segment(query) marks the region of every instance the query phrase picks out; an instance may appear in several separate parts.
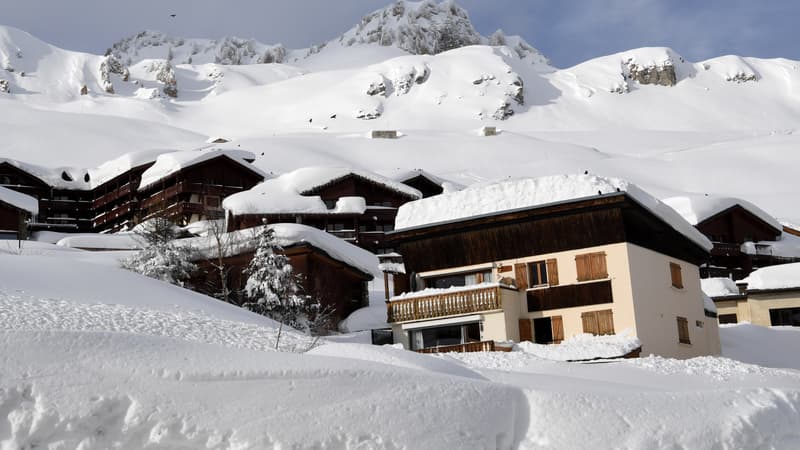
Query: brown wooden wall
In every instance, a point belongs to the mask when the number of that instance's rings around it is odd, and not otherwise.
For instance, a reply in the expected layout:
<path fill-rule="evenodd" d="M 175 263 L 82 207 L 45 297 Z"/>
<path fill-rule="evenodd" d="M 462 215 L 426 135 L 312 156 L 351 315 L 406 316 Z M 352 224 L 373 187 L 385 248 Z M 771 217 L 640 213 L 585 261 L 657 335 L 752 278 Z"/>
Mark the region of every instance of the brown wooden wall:
<path fill-rule="evenodd" d="M 354 175 L 349 175 L 326 185 L 303 192 L 302 195 L 318 195 L 325 201 L 334 201 L 345 196 L 356 196 L 365 198 L 367 205 L 381 205 L 385 202 L 391 203 L 391 206 L 396 208 L 409 201 L 414 200 L 414 198 L 403 193 L 395 191 L 387 187 Z"/>
<path fill-rule="evenodd" d="M 442 194 L 444 190 L 442 186 L 434 182 L 422 175 L 417 176 L 404 181 L 402 183 L 419 190 L 423 195 L 423 199 L 437 195 Z"/>
<path fill-rule="evenodd" d="M 0 231 L 5 232 L 13 232 L 17 234 L 17 238 L 24 238 L 25 236 L 24 229 L 21 229 L 21 225 L 24 225 L 29 213 L 7 204 L 0 202 Z"/>
<path fill-rule="evenodd" d="M 780 234 L 781 230 L 776 230 L 751 213 L 740 206 L 736 205 L 698 224 L 697 229 L 711 240 L 716 242 L 737 243 L 741 244 L 748 240 L 751 241 L 776 240 Z"/>
<path fill-rule="evenodd" d="M 529 312 L 591 305 L 609 303 L 613 302 L 611 283 L 608 279 L 603 281 L 550 287 L 545 289 L 538 289 L 527 291 L 527 307 Z"/>
<path fill-rule="evenodd" d="M 355 310 L 368 305 L 368 294 L 366 284 L 370 277 L 346 265 L 329 257 L 323 252 L 310 246 L 302 245 L 285 249 L 285 253 L 289 258 L 296 275 L 300 273 L 304 292 L 320 299 L 321 303 L 335 308 L 336 321 L 342 320 Z M 245 301 L 241 292 L 246 284 L 246 277 L 243 273 L 253 256 L 253 251 L 242 254 L 224 258 L 224 262 L 230 269 L 228 280 L 229 289 L 235 294 L 236 303 L 240 304 Z M 221 290 L 218 272 L 213 268 L 210 261 L 202 260 L 196 262 L 200 268 L 189 282 L 195 290 L 211 295 Z"/>

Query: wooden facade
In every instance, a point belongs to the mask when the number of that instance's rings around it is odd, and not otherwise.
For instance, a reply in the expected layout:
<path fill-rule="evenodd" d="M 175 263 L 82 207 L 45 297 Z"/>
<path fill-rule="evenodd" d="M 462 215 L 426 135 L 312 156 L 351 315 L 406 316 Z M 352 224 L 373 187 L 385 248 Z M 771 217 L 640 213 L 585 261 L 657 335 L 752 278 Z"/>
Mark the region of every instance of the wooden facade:
<path fill-rule="evenodd" d="M 319 196 L 332 211 L 341 197 L 361 197 L 365 199 L 366 209 L 363 214 L 347 213 L 317 213 L 253 214 L 235 215 L 228 221 L 228 230 L 232 231 L 260 225 L 265 218 L 268 223 L 299 223 L 323 230 L 375 254 L 391 253 L 394 249 L 386 240 L 385 234 L 393 229 L 398 208 L 405 203 L 417 199 L 406 193 L 400 192 L 355 174 L 350 174 L 300 193 L 305 196 Z"/>
<path fill-rule="evenodd" d="M 34 197 L 39 201 L 39 213 L 29 226 L 30 231 L 47 230 L 66 232 L 87 232 L 116 231 L 128 227 L 156 214 L 165 214 L 179 222 L 192 219 L 219 218 L 225 216 L 220 204 L 223 198 L 236 192 L 249 189 L 264 179 L 261 175 L 222 156 L 185 168 L 143 192 L 138 190 L 142 175 L 154 162 L 135 167 L 91 189 L 67 189 L 53 187 L 44 180 L 8 162 L 0 162 L 0 185 Z M 71 181 L 70 175 L 65 172 L 62 176 L 65 181 Z"/>
<path fill-rule="evenodd" d="M 30 213 L 13 205 L 0 201 L 0 239 L 27 239 L 27 224 L 31 217 Z"/>
<path fill-rule="evenodd" d="M 319 299 L 321 303 L 334 309 L 334 317 L 338 323 L 354 311 L 368 305 L 368 295 L 367 284 L 373 277 L 356 268 L 330 257 L 325 251 L 306 243 L 284 247 L 284 253 L 289 259 L 295 274 L 299 275 L 303 292 Z M 232 294 L 231 303 L 242 304 L 244 300 L 242 291 L 246 281 L 246 276 L 243 272 L 254 256 L 253 250 L 223 258 L 223 262 L 229 269 L 227 280 L 228 288 Z M 200 267 L 189 282 L 195 290 L 210 295 L 221 291 L 221 281 L 218 273 L 212 265 L 216 260 L 202 259 L 195 261 Z"/>
<path fill-rule="evenodd" d="M 400 181 L 405 184 L 418 190 L 423 194 L 423 199 L 441 194 L 444 192 L 444 188 L 439 184 L 428 178 L 421 173 L 417 175 Z"/>
<path fill-rule="evenodd" d="M 461 267 L 503 260 L 623 242 L 628 242 L 696 264 L 706 262 L 707 252 L 689 240 L 623 193 L 616 193 L 585 200 L 541 207 L 528 208 L 415 229 L 411 229 L 390 233 L 390 238 L 404 258 L 407 273 L 411 274 L 449 267 Z"/>
<path fill-rule="evenodd" d="M 742 244 L 746 242 L 774 241 L 779 238 L 783 230 L 775 228 L 741 206 L 735 205 L 708 218 L 697 224 L 696 228 L 713 242 L 714 247 L 711 252 L 711 257 L 707 265 L 701 267 L 701 276 L 705 278 L 712 277 L 732 277 L 736 279 L 744 278 L 757 268 L 778 264 L 800 261 L 800 258 L 789 258 L 772 255 L 770 245 L 755 244 L 755 254 L 746 253 L 741 251 Z"/>

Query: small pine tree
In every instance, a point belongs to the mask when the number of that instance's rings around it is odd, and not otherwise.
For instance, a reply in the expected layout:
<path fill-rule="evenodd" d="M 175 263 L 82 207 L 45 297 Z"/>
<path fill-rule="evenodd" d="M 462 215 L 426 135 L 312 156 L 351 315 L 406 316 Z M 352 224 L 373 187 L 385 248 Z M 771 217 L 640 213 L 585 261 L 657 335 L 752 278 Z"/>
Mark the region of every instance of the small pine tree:
<path fill-rule="evenodd" d="M 122 267 L 140 274 L 182 287 L 184 283 L 198 267 L 191 261 L 191 254 L 189 249 L 174 245 L 173 240 L 178 237 L 174 226 L 167 218 L 158 217 L 149 221 L 142 226 L 138 233 L 147 242 L 147 247 L 128 258 L 122 262 Z"/>
<path fill-rule="evenodd" d="M 301 330 L 307 328 L 304 311 L 307 297 L 300 294 L 299 281 L 294 274 L 288 258 L 284 255 L 271 227 L 263 226 L 259 232 L 256 250 L 253 258 L 244 272 L 247 276 L 245 287 L 245 294 L 248 300 L 243 306 L 252 311 L 269 317 L 279 322 Z"/>

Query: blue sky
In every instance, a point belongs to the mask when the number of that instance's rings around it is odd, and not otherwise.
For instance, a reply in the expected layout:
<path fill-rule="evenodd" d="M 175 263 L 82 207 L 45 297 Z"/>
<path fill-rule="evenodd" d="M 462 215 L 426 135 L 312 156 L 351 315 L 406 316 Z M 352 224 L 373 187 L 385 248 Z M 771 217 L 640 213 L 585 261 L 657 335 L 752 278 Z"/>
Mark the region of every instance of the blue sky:
<path fill-rule="evenodd" d="M 557 67 L 566 67 L 591 58 L 642 46 L 670 46 L 689 60 L 695 61 L 725 54 L 766 57 L 783 57 L 800 60 L 800 48 L 796 21 L 800 18 L 800 0 L 459 0 L 459 4 L 467 9 L 477 29 L 486 35 L 501 27 L 508 34 L 519 34 L 545 54 Z M 280 42 L 289 47 L 304 47 L 333 38 L 357 23 L 364 14 L 387 5 L 390 1 L 360 0 L 143 0 L 132 2 L 85 0 L 56 1 L 50 0 L 0 0 L 0 24 L 21 28 L 48 42 L 68 49 L 101 53 L 115 41 L 144 29 L 153 29 L 184 37 L 219 37 L 227 35 L 256 38 L 266 43 Z"/>

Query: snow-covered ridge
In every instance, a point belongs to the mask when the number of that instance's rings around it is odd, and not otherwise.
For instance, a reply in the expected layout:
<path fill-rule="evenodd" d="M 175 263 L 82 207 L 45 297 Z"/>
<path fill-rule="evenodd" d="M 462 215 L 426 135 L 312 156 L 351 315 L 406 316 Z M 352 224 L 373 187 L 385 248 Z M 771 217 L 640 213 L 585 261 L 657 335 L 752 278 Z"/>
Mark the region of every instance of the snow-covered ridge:
<path fill-rule="evenodd" d="M 161 154 L 155 159 L 155 163 L 143 173 L 139 187 L 139 189 L 144 189 L 162 180 L 179 171 L 191 166 L 219 157 L 226 157 L 232 161 L 241 165 L 265 177 L 267 176 L 260 170 L 249 163 L 255 159 L 255 154 L 248 151 L 235 149 L 212 148 L 204 149 L 166 153 Z"/>
<path fill-rule="evenodd" d="M 32 214 L 38 214 L 38 200 L 35 198 L 25 194 L 0 186 L 0 202 L 5 203 L 17 208 L 28 212 Z"/>
<path fill-rule="evenodd" d="M 540 206 L 560 202 L 595 197 L 599 194 L 612 194 L 618 192 L 624 192 L 645 208 L 702 248 L 709 250 L 713 247 L 711 242 L 671 208 L 635 185 L 620 179 L 584 174 L 580 175 L 560 175 L 535 178 L 526 178 L 474 185 L 462 190 L 407 203 L 400 207 L 395 224 L 396 231 L 451 221 L 467 219 L 471 217 L 523 208 Z"/>
<path fill-rule="evenodd" d="M 778 231 L 782 230 L 782 225 L 772 216 L 753 204 L 742 199 L 710 195 L 692 194 L 683 195 L 662 199 L 662 201 L 674 209 L 690 223 L 696 225 L 717 214 L 738 205 L 763 221 Z"/>
<path fill-rule="evenodd" d="M 747 290 L 764 290 L 783 289 L 800 288 L 800 263 L 789 263 L 761 268 L 753 272 L 746 278 L 740 281 L 747 284 Z"/>

